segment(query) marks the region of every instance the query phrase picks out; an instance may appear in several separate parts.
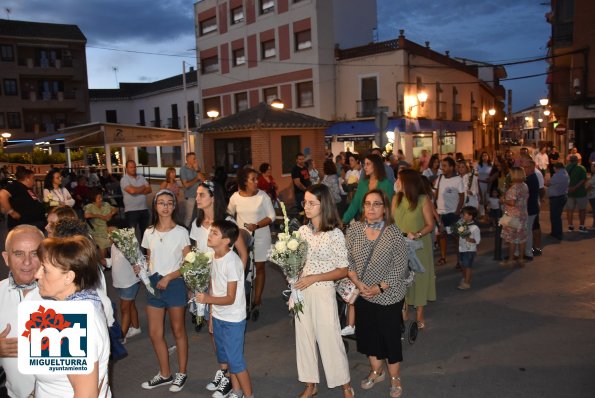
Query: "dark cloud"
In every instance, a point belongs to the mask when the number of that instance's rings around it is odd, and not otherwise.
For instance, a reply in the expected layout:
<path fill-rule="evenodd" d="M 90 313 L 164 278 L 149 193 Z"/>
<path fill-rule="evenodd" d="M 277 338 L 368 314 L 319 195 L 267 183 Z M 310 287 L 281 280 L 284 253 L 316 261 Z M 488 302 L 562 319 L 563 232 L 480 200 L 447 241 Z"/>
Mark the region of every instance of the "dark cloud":
<path fill-rule="evenodd" d="M 23 1 L 8 0 L 6 6 L 12 8 L 11 19 L 42 22 L 65 23 L 78 25 L 86 36 L 90 45 L 106 44 L 133 38 L 139 41 L 154 43 L 164 42 L 185 35 L 194 33 L 193 4 L 187 0 L 169 0 L 165 1 L 143 0 L 32 0 Z"/>

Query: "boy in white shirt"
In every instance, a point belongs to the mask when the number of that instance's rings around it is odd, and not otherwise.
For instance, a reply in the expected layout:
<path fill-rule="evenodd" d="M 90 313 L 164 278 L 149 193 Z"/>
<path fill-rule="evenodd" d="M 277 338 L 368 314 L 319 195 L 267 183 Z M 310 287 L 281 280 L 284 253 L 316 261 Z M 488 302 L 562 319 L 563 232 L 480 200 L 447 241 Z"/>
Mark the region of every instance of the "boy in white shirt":
<path fill-rule="evenodd" d="M 211 285 L 208 293 L 197 293 L 196 298 L 199 303 L 211 304 L 211 315 L 213 319 L 213 330 L 216 347 L 217 362 L 227 364 L 231 377 L 232 391 L 228 398 L 253 398 L 252 387 L 250 378 L 243 355 L 246 320 L 246 303 L 244 289 L 244 267 L 240 258 L 231 248 L 239 236 L 239 230 L 236 224 L 229 221 L 215 221 L 210 228 L 207 245 L 214 250 L 214 256 L 211 268 Z M 222 380 L 219 385 L 229 384 Z M 213 394 L 215 398 L 218 391 Z"/>
<path fill-rule="evenodd" d="M 468 231 L 468 235 L 465 236 L 459 235 L 459 249 L 460 263 L 462 267 L 464 277 L 456 289 L 462 290 L 466 290 L 471 287 L 472 271 L 472 267 L 477 250 L 477 246 L 480 242 L 481 239 L 479 227 L 475 223 L 478 211 L 474 206 L 464 206 L 461 211 L 461 218 L 464 223 L 467 224 Z"/>

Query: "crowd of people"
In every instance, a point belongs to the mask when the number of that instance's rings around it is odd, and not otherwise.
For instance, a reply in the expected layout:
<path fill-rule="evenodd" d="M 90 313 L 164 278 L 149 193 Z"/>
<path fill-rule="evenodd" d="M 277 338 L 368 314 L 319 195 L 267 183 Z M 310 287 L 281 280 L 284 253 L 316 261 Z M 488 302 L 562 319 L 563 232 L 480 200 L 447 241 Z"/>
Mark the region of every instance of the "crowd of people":
<path fill-rule="evenodd" d="M 196 294 L 195 301 L 208 305 L 207 327 L 217 360 L 215 375 L 206 387 L 215 397 L 252 398 L 254 391 L 243 350 L 247 317 L 259 321 L 266 278 L 265 267 L 274 238 L 273 229 L 279 193 L 268 162 L 258 168 L 244 167 L 237 170 L 235 192 L 229 192 L 226 182 L 209 180 L 198 168 L 195 153 L 189 153 L 178 177 L 174 168 L 168 169 L 165 180 L 150 201 L 151 185 L 136 169 L 135 161 L 127 161 L 124 174 L 116 184 L 111 176 L 99 178 L 94 170 L 87 176 L 75 178 L 53 169 L 45 177 L 42 197 L 36 196 L 34 172 L 21 167 L 16 174 L 16 181 L 0 190 L 0 205 L 7 218 L 8 234 L 3 255 L 11 273 L 0 285 L 0 363 L 6 371 L 6 387 L 10 397 L 47 396 L 111 396 L 107 368 L 111 353 L 142 332 L 135 301 L 140 289 L 139 265 L 130 263 L 110 240 L 110 230 L 126 227 L 134 228 L 148 263 L 150 286 L 160 294 L 147 293 L 146 327 L 156 358 L 157 374 L 140 385 L 146 390 L 167 386 L 172 394 L 183 389 L 188 379 L 188 335 L 184 324 L 189 296 L 179 268 L 192 248 L 213 254 L 209 292 Z M 545 196 L 549 201 L 552 238 L 563 240 L 562 214 L 566 208 L 568 232 L 586 233 L 586 204 L 595 205 L 595 158 L 591 160 L 591 180 L 576 150 L 570 152 L 565 165 L 556 150 L 543 147 L 531 153 L 529 147 L 495 156 L 482 152 L 477 163 L 464 159 L 463 154 L 431 155 L 425 149 L 412 166 L 401 155 L 385 158 L 378 147 L 365 154 L 343 153 L 326 157 L 321 172 L 313 161 L 299 152 L 291 176 L 297 215 L 303 223 L 298 232 L 308 246 L 304 269 L 294 287 L 303 293 L 304 311 L 295 321 L 297 378 L 305 384 L 300 398 L 316 396 L 319 382 L 318 349 L 329 388 L 339 387 L 344 398 L 355 396 L 342 336 L 355 335 L 357 350 L 368 358 L 370 370 L 360 383 L 361 389 L 370 389 L 390 376 L 389 397 L 402 396 L 401 371 L 401 326 L 413 308 L 419 330 L 426 330 L 428 303 L 437 300 L 435 267 L 447 264 L 449 240 L 457 255 L 449 256 L 462 275 L 457 290 L 471 290 L 476 253 L 481 241 L 480 222 L 494 229 L 508 245 L 508 256 L 499 265 L 521 267 L 543 253 L 539 214 Z M 83 300 L 92 302 L 100 338 L 95 371 L 84 377 L 49 377 L 20 375 L 16 361 L 16 308 L 19 301 L 44 298 L 55 300 Z M 348 277 L 360 293 L 349 307 L 345 326 L 340 324 L 335 282 Z M 163 326 L 167 314 L 175 343 L 177 369 L 173 369 Z M 106 290 L 104 271 L 109 270 L 118 298 L 116 317 Z M 244 279 L 251 258 L 254 270 L 252 302 L 247 304 Z M 122 195 L 123 218 L 110 201 Z M 421 264 L 424 272 L 413 272 L 412 260 Z M 120 339 L 110 338 L 110 329 L 116 328 Z M 573 223 L 575 209 L 579 219 L 577 230 Z"/>

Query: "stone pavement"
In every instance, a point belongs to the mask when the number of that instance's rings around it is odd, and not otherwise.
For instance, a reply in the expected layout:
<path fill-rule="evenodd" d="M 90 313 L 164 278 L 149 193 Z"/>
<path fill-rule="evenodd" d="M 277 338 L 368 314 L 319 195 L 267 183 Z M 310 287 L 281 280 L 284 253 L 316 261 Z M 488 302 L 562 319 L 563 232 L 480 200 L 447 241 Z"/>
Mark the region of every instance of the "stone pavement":
<path fill-rule="evenodd" d="M 470 291 L 455 290 L 461 275 L 454 269 L 454 251 L 449 254 L 448 265 L 436 269 L 438 300 L 426 308 L 426 327 L 413 346 L 405 343 L 401 375 L 405 397 L 595 397 L 595 261 L 589 250 L 594 241 L 595 234 L 565 233 L 565 241 L 557 243 L 549 237 L 549 213 L 542 211 L 541 222 L 544 233 L 544 254 L 522 269 L 501 269 L 493 259 L 493 234 L 482 228 L 483 237 L 476 263 L 473 285 Z M 303 389 L 297 379 L 294 330 L 280 295 L 284 285 L 280 272 L 272 265 L 268 265 L 265 298 L 260 321 L 248 323 L 245 354 L 257 398 L 296 397 Z M 140 384 L 158 372 L 156 361 L 147 333 L 144 292 L 140 291 L 138 301 L 143 333 L 128 342 L 129 356 L 115 364 L 111 376 L 114 397 L 209 397 L 210 393 L 204 389 L 217 367 L 208 334 L 203 331 L 195 334 L 188 319 L 190 347 L 188 372 L 189 379 L 184 390 L 176 394 L 169 392 L 166 387 L 149 391 L 141 389 Z M 350 340 L 348 354 L 352 378 L 357 397 L 388 397 L 388 379 L 366 392 L 359 387 L 359 381 L 369 372 L 367 360 L 355 350 L 355 343 Z M 342 397 L 341 391 L 327 389 L 321 365 L 321 381 L 318 397 Z M 176 357 L 172 354 L 172 371 L 177 370 Z M 174 341 L 168 331 L 168 342 Z"/>

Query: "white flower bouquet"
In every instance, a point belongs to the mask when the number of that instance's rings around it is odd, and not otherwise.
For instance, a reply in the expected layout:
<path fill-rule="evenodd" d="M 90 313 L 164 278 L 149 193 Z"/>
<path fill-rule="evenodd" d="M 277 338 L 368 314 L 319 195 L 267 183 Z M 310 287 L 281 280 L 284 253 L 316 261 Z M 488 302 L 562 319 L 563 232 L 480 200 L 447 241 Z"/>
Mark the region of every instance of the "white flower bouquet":
<path fill-rule="evenodd" d="M 465 238 L 471 234 L 469 229 L 469 225 L 464 221 L 461 219 L 455 223 L 454 227 L 454 231 L 459 237 L 464 238 Z"/>
<path fill-rule="evenodd" d="M 148 265 L 145 257 L 141 251 L 135 232 L 134 228 L 122 228 L 120 229 L 116 229 L 110 233 L 110 237 L 117 249 L 121 251 L 124 256 L 132 266 L 137 266 L 140 268 L 138 275 L 141 280 L 147 289 L 153 296 L 157 294 L 151 285 L 148 273 Z"/>
<path fill-rule="evenodd" d="M 47 207 L 49 208 L 59 206 L 59 202 L 54 200 L 53 195 L 50 193 L 48 193 L 47 197 L 44 198 L 44 202 L 46 206 Z"/>
<path fill-rule="evenodd" d="M 288 303 L 289 309 L 294 311 L 295 316 L 299 318 L 299 313 L 303 313 L 303 303 L 304 299 L 301 291 L 293 287 L 298 280 L 305 263 L 307 251 L 307 242 L 301 238 L 299 232 L 296 231 L 292 233 L 289 232 L 289 221 L 284 203 L 279 201 L 284 217 L 284 232 L 278 235 L 278 241 L 274 244 L 269 252 L 269 261 L 278 265 L 281 269 L 288 281 L 291 293 Z"/>
<path fill-rule="evenodd" d="M 190 312 L 196 316 L 198 323 L 202 322 L 205 312 L 206 305 L 201 303 L 196 303 L 196 293 L 204 293 L 208 291 L 210 280 L 211 265 L 213 257 L 213 252 L 201 252 L 194 248 L 184 257 L 184 262 L 180 270 L 182 276 L 188 288 L 193 294 L 188 304 L 190 304 Z"/>

